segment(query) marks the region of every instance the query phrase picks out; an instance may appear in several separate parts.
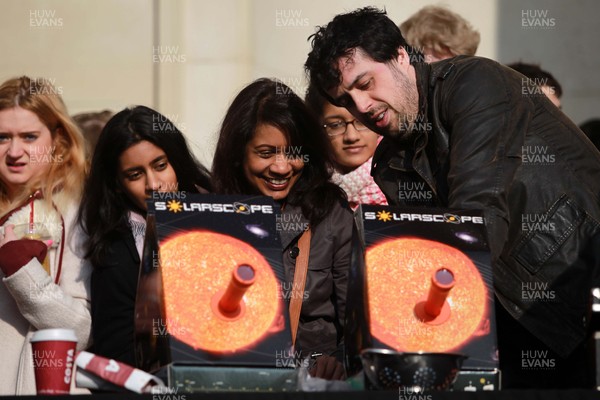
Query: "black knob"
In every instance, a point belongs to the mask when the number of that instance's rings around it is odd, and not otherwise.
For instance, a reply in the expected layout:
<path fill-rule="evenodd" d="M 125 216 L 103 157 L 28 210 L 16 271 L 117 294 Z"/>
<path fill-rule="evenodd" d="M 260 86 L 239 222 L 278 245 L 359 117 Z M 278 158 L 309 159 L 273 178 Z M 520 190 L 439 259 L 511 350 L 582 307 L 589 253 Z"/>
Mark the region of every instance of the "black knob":
<path fill-rule="evenodd" d="M 291 258 L 296 259 L 299 254 L 299 248 L 296 246 L 295 246 L 291 248 L 289 252 Z"/>

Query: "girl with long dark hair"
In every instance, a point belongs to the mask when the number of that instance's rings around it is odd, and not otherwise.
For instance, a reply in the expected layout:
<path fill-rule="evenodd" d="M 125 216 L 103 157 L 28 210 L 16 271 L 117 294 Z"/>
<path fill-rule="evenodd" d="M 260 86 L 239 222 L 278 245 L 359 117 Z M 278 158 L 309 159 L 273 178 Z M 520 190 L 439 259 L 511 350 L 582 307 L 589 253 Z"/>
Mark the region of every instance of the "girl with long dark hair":
<path fill-rule="evenodd" d="M 182 134 L 171 121 L 156 111 L 144 106 L 136 106 L 117 113 L 105 126 L 97 142 L 79 214 L 79 220 L 88 237 L 85 247 L 86 255 L 93 264 L 92 283 L 92 319 L 93 351 L 97 354 L 135 366 L 134 339 L 134 320 L 135 300 L 141 254 L 145 229 L 146 201 L 153 193 L 178 191 L 192 193 L 205 192 L 210 189 L 209 173 L 193 156 Z"/>
<path fill-rule="evenodd" d="M 326 137 L 314 115 L 308 110 L 303 101 L 281 82 L 268 79 L 259 79 L 242 90 L 232 102 L 223 121 L 213 163 L 212 175 L 215 192 L 227 194 L 259 194 L 270 196 L 282 205 L 279 228 L 283 249 L 283 260 L 288 288 L 292 284 L 299 251 L 298 241 L 307 226 L 312 231 L 308 269 L 295 346 L 303 356 L 317 359 L 311 374 L 330 379 L 341 378 L 344 374 L 341 362 L 347 279 L 350 260 L 350 246 L 353 220 L 342 190 L 329 181 L 331 164 L 328 155 Z"/>

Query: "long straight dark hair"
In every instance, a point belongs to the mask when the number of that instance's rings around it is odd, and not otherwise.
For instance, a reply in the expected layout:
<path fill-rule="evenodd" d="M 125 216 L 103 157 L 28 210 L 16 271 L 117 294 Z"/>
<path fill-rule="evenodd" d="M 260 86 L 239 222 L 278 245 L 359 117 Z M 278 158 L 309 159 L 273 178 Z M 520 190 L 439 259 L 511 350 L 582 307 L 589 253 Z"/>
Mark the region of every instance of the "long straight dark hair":
<path fill-rule="evenodd" d="M 243 89 L 235 98 L 229 108 L 222 124 L 213 163 L 212 173 L 214 190 L 218 193 L 231 194 L 247 194 L 256 192 L 255 188 L 251 187 L 244 174 L 245 150 L 247 144 L 253 137 L 258 126 L 262 124 L 271 125 L 282 131 L 287 137 L 290 146 L 299 148 L 305 161 L 303 170 L 298 180 L 291 189 L 285 201 L 291 205 L 301 207 L 302 212 L 314 228 L 322 220 L 337 202 L 345 202 L 345 194 L 340 188 L 329 181 L 332 169 L 328 148 L 327 138 L 315 115 L 308 109 L 302 100 L 287 86 L 279 81 L 263 78 L 255 81 Z"/>
<path fill-rule="evenodd" d="M 120 156 L 126 149 L 142 141 L 148 141 L 164 151 L 177 176 L 178 190 L 193 193 L 199 192 L 198 187 L 209 191 L 211 187 L 209 173 L 192 154 L 183 135 L 170 120 L 158 112 L 144 106 L 137 106 L 122 110 L 109 120 L 99 136 L 92 159 L 90 173 L 86 181 L 85 188 L 78 216 L 78 221 L 88 236 L 85 252 L 94 265 L 100 264 L 107 254 L 108 245 L 130 229 L 128 215 L 130 210 L 141 212 L 130 200 L 120 182 L 118 170 Z"/>

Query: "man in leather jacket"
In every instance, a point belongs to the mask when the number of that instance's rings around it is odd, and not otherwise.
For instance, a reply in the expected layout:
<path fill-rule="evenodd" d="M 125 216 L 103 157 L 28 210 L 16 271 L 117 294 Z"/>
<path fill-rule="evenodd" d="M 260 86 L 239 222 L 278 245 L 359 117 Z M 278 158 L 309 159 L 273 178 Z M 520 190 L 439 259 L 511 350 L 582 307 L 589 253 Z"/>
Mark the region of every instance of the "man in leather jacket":
<path fill-rule="evenodd" d="M 597 246 L 600 241 L 600 155 L 583 133 L 526 78 L 513 70 L 485 58 L 461 56 L 431 64 L 422 63 L 422 56 L 407 45 L 397 27 L 382 11 L 369 7 L 337 16 L 312 37 L 312 48 L 305 66 L 311 82 L 333 103 L 344 107 L 373 130 L 385 136 L 374 156 L 372 174 L 391 205 L 443 207 L 458 209 L 480 209 L 484 212 L 492 258 L 497 308 L 500 361 L 506 387 L 544 387 L 585 386 L 590 383 L 583 378 L 584 345 L 588 324 L 586 317 L 591 287 L 599 284 L 600 256 Z M 522 368 L 522 351 L 549 350 L 557 365 L 552 371 L 527 371 Z"/>

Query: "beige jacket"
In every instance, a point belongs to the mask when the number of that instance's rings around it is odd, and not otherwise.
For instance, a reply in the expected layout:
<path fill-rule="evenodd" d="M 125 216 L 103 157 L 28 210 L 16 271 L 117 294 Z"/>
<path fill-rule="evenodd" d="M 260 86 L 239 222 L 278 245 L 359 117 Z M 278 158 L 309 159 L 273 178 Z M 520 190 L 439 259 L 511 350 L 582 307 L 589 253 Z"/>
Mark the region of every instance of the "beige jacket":
<path fill-rule="evenodd" d="M 52 276 L 48 275 L 35 257 L 12 276 L 7 277 L 0 270 L 0 341 L 0 359 L 2 363 L 2 371 L 0 375 L 0 395 L 27 395 L 36 393 L 31 346 L 29 341 L 35 330 L 53 328 L 68 328 L 74 330 L 78 339 L 77 351 L 89 347 L 91 326 L 90 305 L 90 287 L 91 265 L 82 260 L 80 246 L 82 235 L 75 227 L 76 203 L 56 203 L 70 206 L 62 208 L 64 217 L 65 235 L 65 243 L 61 274 L 58 285 L 54 283 L 57 271 L 61 243 L 49 249 L 48 254 Z M 44 212 L 41 200 L 35 200 L 36 222 L 40 220 L 50 224 L 60 218 L 55 210 Z M 28 214 L 29 210 L 18 210 L 6 223 L 20 223 L 24 213 Z M 58 242 L 62 241 L 59 233 Z"/>

